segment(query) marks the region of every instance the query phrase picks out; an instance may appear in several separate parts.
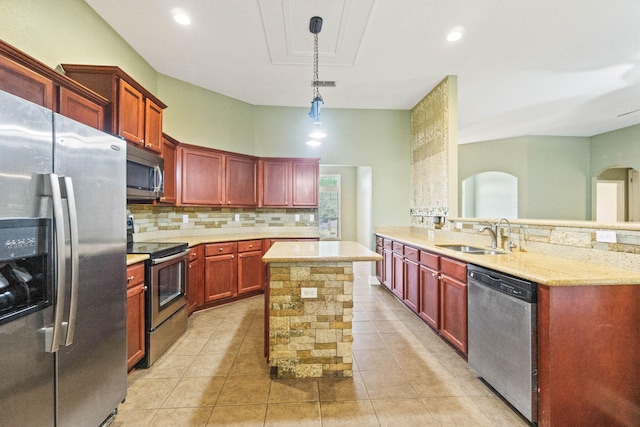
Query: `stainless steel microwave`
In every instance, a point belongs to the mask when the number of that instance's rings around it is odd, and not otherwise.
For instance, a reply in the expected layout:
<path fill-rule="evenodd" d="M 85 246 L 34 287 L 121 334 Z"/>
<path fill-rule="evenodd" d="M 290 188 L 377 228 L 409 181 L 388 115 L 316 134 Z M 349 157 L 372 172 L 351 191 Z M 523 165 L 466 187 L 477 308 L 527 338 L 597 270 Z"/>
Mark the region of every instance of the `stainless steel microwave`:
<path fill-rule="evenodd" d="M 164 196 L 164 161 L 161 157 L 157 155 L 137 147 L 127 144 L 127 199 L 156 199 Z"/>

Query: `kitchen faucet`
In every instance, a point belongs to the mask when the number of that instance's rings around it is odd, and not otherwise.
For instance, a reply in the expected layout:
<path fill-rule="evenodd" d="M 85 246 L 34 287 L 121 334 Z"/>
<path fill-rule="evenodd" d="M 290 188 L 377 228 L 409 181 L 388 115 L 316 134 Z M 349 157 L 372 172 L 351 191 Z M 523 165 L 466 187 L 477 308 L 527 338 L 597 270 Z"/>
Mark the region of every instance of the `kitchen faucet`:
<path fill-rule="evenodd" d="M 503 248 L 510 252 L 513 246 L 512 247 L 511 237 L 510 239 L 511 234 L 511 230 L 510 223 L 506 218 L 501 218 L 503 219 L 500 219 L 496 226 L 496 236 L 501 236 L 502 229 L 501 226 L 502 223 L 505 222 L 507 226 L 507 240 L 506 249 L 503 245 Z M 502 240 L 501 242 L 501 247 L 502 245 Z"/>
<path fill-rule="evenodd" d="M 497 246 L 497 239 L 498 235 L 499 223 L 494 224 L 488 221 L 483 221 L 482 223 L 488 225 L 485 225 L 481 226 L 477 231 L 481 233 L 487 230 L 490 232 L 491 238 L 491 248 L 496 250 Z"/>

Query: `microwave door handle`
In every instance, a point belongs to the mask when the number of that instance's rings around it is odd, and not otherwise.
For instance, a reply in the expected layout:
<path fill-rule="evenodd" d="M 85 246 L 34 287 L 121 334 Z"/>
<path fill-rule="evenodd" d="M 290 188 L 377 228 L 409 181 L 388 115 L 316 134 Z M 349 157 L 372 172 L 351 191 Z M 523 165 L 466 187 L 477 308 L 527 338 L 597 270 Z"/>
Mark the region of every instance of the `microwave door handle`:
<path fill-rule="evenodd" d="M 154 192 L 159 193 L 163 186 L 163 173 L 159 165 L 155 165 L 154 168 Z"/>
<path fill-rule="evenodd" d="M 64 219 L 63 215 L 61 191 L 58 174 L 51 173 L 46 175 L 47 178 L 44 183 L 44 196 L 52 197 L 54 228 L 54 240 L 55 246 L 54 251 L 56 267 L 56 271 L 54 279 L 54 292 L 55 296 L 53 322 L 53 326 L 44 328 L 45 336 L 45 352 L 54 353 L 59 349 L 59 334 L 62 327 L 65 298 L 66 267 L 65 261 Z"/>
<path fill-rule="evenodd" d="M 71 251 L 71 288 L 70 303 L 66 331 L 66 337 L 63 344 L 67 346 L 72 345 L 76 320 L 79 279 L 79 248 L 78 225 L 77 212 L 73 185 L 71 176 L 62 178 L 64 192 L 63 197 L 66 197 L 67 203 L 69 222 L 70 243 Z"/>

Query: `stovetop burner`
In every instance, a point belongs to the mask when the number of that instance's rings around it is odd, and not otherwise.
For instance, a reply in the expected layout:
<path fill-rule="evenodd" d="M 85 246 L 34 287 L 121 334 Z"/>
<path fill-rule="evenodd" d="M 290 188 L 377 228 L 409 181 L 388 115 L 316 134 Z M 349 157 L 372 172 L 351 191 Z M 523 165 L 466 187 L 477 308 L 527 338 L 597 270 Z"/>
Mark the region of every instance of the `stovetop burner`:
<path fill-rule="evenodd" d="M 188 247 L 188 243 L 164 242 L 129 242 L 127 245 L 127 254 L 144 254 L 149 255 L 151 259 L 161 258 L 185 251 Z"/>

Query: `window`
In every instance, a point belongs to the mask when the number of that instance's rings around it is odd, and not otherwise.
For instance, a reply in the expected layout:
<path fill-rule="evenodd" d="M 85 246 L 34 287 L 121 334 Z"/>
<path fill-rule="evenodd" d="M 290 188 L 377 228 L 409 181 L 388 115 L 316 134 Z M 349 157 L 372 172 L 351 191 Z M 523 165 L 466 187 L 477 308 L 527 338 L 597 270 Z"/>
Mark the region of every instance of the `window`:
<path fill-rule="evenodd" d="M 341 186 L 340 179 L 340 175 L 329 175 L 321 174 L 319 181 L 319 199 L 318 218 L 320 239 L 340 240 L 340 192 Z"/>

